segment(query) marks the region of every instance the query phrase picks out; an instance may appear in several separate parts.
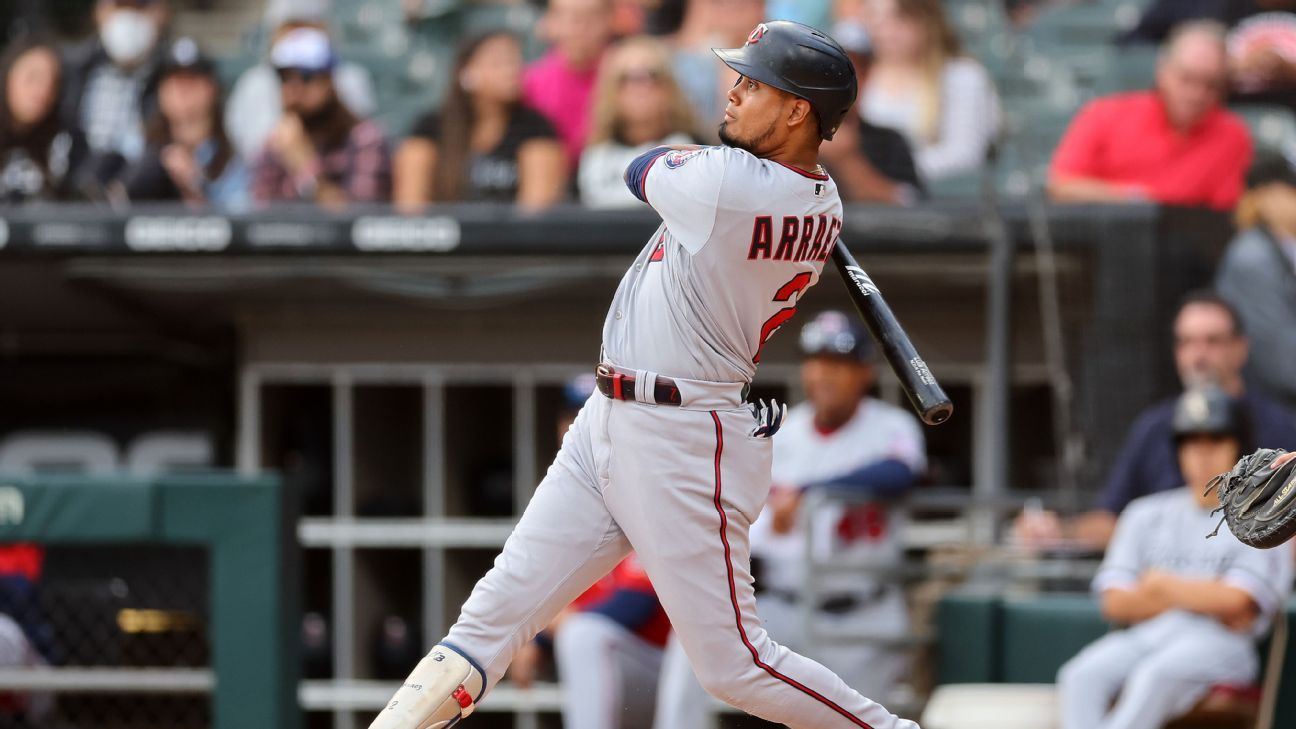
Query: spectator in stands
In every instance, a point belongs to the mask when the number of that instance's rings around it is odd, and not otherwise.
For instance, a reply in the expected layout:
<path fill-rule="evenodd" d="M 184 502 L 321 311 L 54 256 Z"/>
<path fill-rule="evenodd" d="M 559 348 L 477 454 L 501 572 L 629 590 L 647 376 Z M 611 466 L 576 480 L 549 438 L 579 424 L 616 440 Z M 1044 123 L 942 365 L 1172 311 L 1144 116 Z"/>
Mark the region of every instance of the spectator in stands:
<path fill-rule="evenodd" d="M 0 58 L 0 206 L 38 200 L 60 200 L 75 197 L 76 172 L 85 159 L 87 148 L 79 130 L 61 125 L 57 110 L 60 88 L 63 83 L 61 62 L 54 46 L 48 42 L 28 37 L 13 41 Z"/>
<path fill-rule="evenodd" d="M 430 202 L 477 201 L 514 202 L 526 209 L 540 209 L 559 200 L 565 191 L 566 162 L 560 141 L 546 118 L 519 100 L 523 53 L 519 39 L 506 31 L 495 31 L 467 40 L 457 55 L 450 94 L 440 113 L 429 113 L 417 122 L 410 136 L 397 150 L 395 165 L 395 202 L 404 210 L 414 210 Z"/>
<path fill-rule="evenodd" d="M 1174 359 L 1181 382 L 1186 390 L 1203 383 L 1214 383 L 1239 402 L 1251 424 L 1256 446 L 1296 450 L 1296 421 L 1288 410 L 1260 393 L 1246 387 L 1242 375 L 1250 346 L 1236 311 L 1214 292 L 1203 291 L 1190 293 L 1183 301 L 1174 323 Z M 1171 399 L 1156 403 L 1142 412 L 1132 425 L 1094 509 L 1065 524 L 1050 512 L 1022 514 L 1014 527 L 1019 540 L 1032 546 L 1045 546 L 1068 539 L 1096 549 L 1102 549 L 1111 537 L 1118 516 L 1133 499 L 1175 488 L 1184 482 L 1174 450 L 1172 423 L 1175 401 Z"/>
<path fill-rule="evenodd" d="M 1119 94 L 1095 100 L 1083 108 L 1067 130 L 1053 157 L 1047 187 L 1052 198 L 1059 201 L 1100 202 L 1152 200 L 1160 203 L 1228 209 L 1235 206 L 1252 153 L 1250 137 L 1244 122 L 1220 106 L 1227 84 L 1227 65 L 1223 26 L 1209 21 L 1196 21 L 1179 27 L 1163 49 L 1157 68 L 1155 90 Z"/>
<path fill-rule="evenodd" d="M 590 112 L 598 69 L 605 50 L 612 39 L 612 0 L 550 0 L 540 25 L 541 36 L 553 46 L 548 53 L 525 70 L 522 86 L 522 100 L 546 117 L 557 131 L 566 152 L 569 171 L 575 171 L 589 131 Z"/>
<path fill-rule="evenodd" d="M 772 487 L 768 504 L 750 529 L 751 549 L 756 569 L 757 609 L 772 638 L 825 664 L 854 688 L 880 700 L 891 692 L 907 670 L 907 655 L 891 647 L 874 644 L 810 645 L 803 605 L 807 599 L 816 599 L 815 628 L 834 635 L 849 632 L 901 637 L 910 630 L 901 587 L 871 574 L 847 573 L 818 577 L 822 592 L 807 596 L 806 544 L 813 541 L 816 560 L 840 559 L 880 566 L 900 564 L 904 551 L 901 520 L 885 503 L 907 492 L 927 466 L 921 426 L 910 413 L 868 395 L 875 381 L 874 351 L 867 333 L 842 312 L 828 310 L 802 328 L 800 343 L 804 357 L 800 373 L 807 401 L 790 410 L 774 440 Z M 677 642 L 668 645 L 659 692 L 656 726 L 660 729 L 705 729 L 710 702 Z M 849 506 L 833 502 L 809 516 L 811 536 L 799 529 L 805 494 L 811 487 L 837 490 L 869 499 Z"/>
<path fill-rule="evenodd" d="M 940 0 L 876 0 L 868 19 L 873 46 L 873 60 L 868 80 L 861 92 L 860 113 L 866 122 L 903 132 L 913 147 L 920 177 L 929 184 L 953 177 L 979 172 L 1000 130 L 999 100 L 990 76 L 980 64 L 961 53 L 959 40 L 950 25 Z"/>
<path fill-rule="evenodd" d="M 1220 266 L 1216 282 L 1220 295 L 1235 307 L 1248 331 L 1253 332 L 1248 372 L 1256 386 L 1291 407 L 1296 407 L 1296 337 L 1296 225 L 1296 166 L 1285 156 L 1272 152 L 1262 152 L 1248 174 L 1247 189 L 1235 213 L 1239 232 L 1230 245 Z"/>
<path fill-rule="evenodd" d="M 233 86 L 225 107 L 225 127 L 239 155 L 249 163 L 259 154 L 272 131 L 282 118 L 283 110 L 280 101 L 279 76 L 268 58 L 243 72 Z M 271 46 L 289 32 L 302 28 L 315 28 L 329 33 L 328 17 L 332 2 L 328 0 L 271 0 L 266 9 L 263 22 Z M 368 71 L 362 66 L 339 59 L 333 75 L 338 96 L 351 113 L 360 118 L 370 117 L 376 109 L 372 80 Z"/>
<path fill-rule="evenodd" d="M 709 141 L 718 141 L 718 127 L 722 121 L 728 92 L 737 79 L 736 73 L 722 64 L 715 64 L 712 47 L 732 48 L 743 45 L 756 26 L 766 19 L 766 0 L 685 0 L 683 20 L 673 39 L 675 48 L 674 71 L 702 126 L 701 130 Z"/>
<path fill-rule="evenodd" d="M 1257 680 L 1259 665 L 1255 642 L 1266 633 L 1275 614 L 1280 616 L 1292 584 L 1292 558 L 1289 550 L 1257 550 L 1244 546 L 1226 528 L 1218 529 L 1217 495 L 1203 492 L 1207 483 L 1252 448 L 1245 416 L 1238 404 L 1218 388 L 1209 387 L 1187 391 L 1176 405 L 1172 424 L 1182 485 L 1172 490 L 1139 498 L 1122 514 L 1105 558 L 1092 584 L 1106 619 L 1129 628 L 1109 633 L 1084 649 L 1058 671 L 1058 689 L 1062 729 L 1144 729 L 1160 726 L 1191 709 L 1215 685 L 1245 686 Z M 1212 539 L 1202 538 L 1214 529 L 1219 531 Z"/>
<path fill-rule="evenodd" d="M 578 182 L 582 204 L 595 208 L 635 208 L 643 204 L 630 193 L 622 181 L 628 163 L 655 146 L 696 143 L 696 122 L 689 104 L 673 75 L 669 51 L 661 42 L 643 36 L 622 41 L 610 50 L 602 65 L 593 108 L 590 139 L 581 159 Z"/>
<path fill-rule="evenodd" d="M 174 43 L 163 66 L 158 93 L 158 108 L 146 125 L 146 140 L 149 145 L 143 157 L 125 178 L 127 194 L 132 201 L 181 201 L 198 208 L 209 206 L 220 211 L 240 211 L 248 206 L 250 194 L 249 169 L 237 155 L 223 128 L 221 89 L 214 64 L 204 56 L 193 38 L 182 38 Z"/>
<path fill-rule="evenodd" d="M 857 114 L 848 114 L 832 139 L 821 147 L 822 161 L 836 182 L 843 200 L 855 202 L 875 202 L 908 205 L 918 202 L 924 195 L 923 185 L 919 177 L 911 148 L 904 135 L 892 129 L 877 126 L 865 121 Z M 866 83 L 869 63 L 868 42 L 861 29 L 839 23 L 837 39 L 847 51 L 856 67 L 857 78 Z M 857 111 L 861 102 L 857 99 Z"/>
<path fill-rule="evenodd" d="M 336 58 L 327 34 L 315 28 L 300 28 L 284 35 L 274 46 L 270 58 L 279 75 L 284 116 L 276 126 L 252 168 L 254 201 L 262 204 L 281 201 L 314 201 L 331 208 L 351 202 L 382 202 L 391 199 L 391 159 L 384 133 L 374 122 L 356 117 L 340 100 L 333 81 Z"/>
<path fill-rule="evenodd" d="M 79 127 L 96 157 L 97 176 L 102 180 L 111 179 L 125 167 L 126 162 L 136 160 L 144 151 L 143 122 L 156 106 L 158 72 L 166 49 L 165 39 L 170 20 L 170 8 L 167 0 L 97 0 L 95 7 L 97 36 L 69 50 L 65 58 L 62 112 L 65 122 Z"/>

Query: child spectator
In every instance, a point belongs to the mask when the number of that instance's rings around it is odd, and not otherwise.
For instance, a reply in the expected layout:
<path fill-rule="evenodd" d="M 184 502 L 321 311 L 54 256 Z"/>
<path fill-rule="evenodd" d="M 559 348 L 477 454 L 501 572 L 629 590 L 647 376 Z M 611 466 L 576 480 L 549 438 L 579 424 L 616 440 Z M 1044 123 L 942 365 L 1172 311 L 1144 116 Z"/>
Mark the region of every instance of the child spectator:
<path fill-rule="evenodd" d="M 1156 89 L 1100 98 L 1086 105 L 1072 122 L 1054 154 L 1047 187 L 1052 198 L 1059 201 L 1104 202 L 1150 200 L 1165 204 L 1231 209 L 1237 201 L 1252 154 L 1251 138 L 1243 121 L 1220 106 L 1227 87 L 1227 59 L 1223 26 L 1211 21 L 1194 21 L 1178 28 L 1163 49 L 1156 71 Z"/>
<path fill-rule="evenodd" d="M 315 201 L 331 208 L 351 202 L 384 202 L 390 199 L 391 177 L 390 154 L 382 131 L 373 121 L 357 118 L 340 100 L 332 79 L 337 60 L 327 35 L 316 28 L 302 28 L 289 32 L 275 44 L 270 58 L 279 75 L 284 113 L 253 166 L 253 199 L 258 203 L 289 201 Z"/>
<path fill-rule="evenodd" d="M 874 54 L 867 85 L 862 89 L 860 113 L 865 121 L 902 132 L 912 145 L 920 176 L 928 183 L 979 171 L 1000 130 L 999 101 L 990 76 L 978 62 L 961 54 L 959 40 L 950 26 L 940 0 L 875 0 L 869 20 Z"/>
<path fill-rule="evenodd" d="M 1283 155 L 1267 152 L 1261 154 L 1248 175 L 1247 189 L 1236 210 L 1238 233 L 1230 245 L 1221 263 L 1216 282 L 1220 295 L 1235 307 L 1248 331 L 1252 332 L 1248 373 L 1254 384 L 1289 407 L 1296 407 L 1296 336 L 1293 324 L 1296 320 L 1296 167 Z"/>
<path fill-rule="evenodd" d="M 567 169 L 562 147 L 551 125 L 543 116 L 520 101 L 522 51 L 519 39 L 501 30 L 467 40 L 458 53 L 449 97 L 440 114 L 430 113 L 417 122 L 409 138 L 399 146 L 395 162 L 395 203 L 407 211 L 431 202 L 476 201 L 515 202 L 527 209 L 543 208 L 563 197 Z"/>
<path fill-rule="evenodd" d="M 250 162 L 259 154 L 270 134 L 282 117 L 283 111 L 280 101 L 279 77 L 273 65 L 267 60 L 247 69 L 233 85 L 225 107 L 225 128 L 240 156 Z M 328 34 L 329 0 L 271 0 L 267 6 L 263 22 L 271 47 L 286 34 L 299 28 L 315 28 Z M 334 72 L 334 81 L 338 95 L 348 110 L 358 117 L 371 117 L 376 107 L 370 74 L 363 66 L 340 59 Z"/>
<path fill-rule="evenodd" d="M 125 180 L 127 194 L 132 201 L 183 201 L 195 207 L 209 206 L 221 211 L 238 211 L 247 207 L 251 192 L 248 168 L 236 154 L 223 128 L 220 84 L 213 63 L 203 55 L 193 38 L 182 38 L 174 44 L 163 67 L 158 96 L 159 107 L 146 126 L 147 151 Z"/>
<path fill-rule="evenodd" d="M 722 121 L 728 92 L 738 77 L 728 66 L 716 64 L 712 48 L 735 48 L 743 45 L 754 28 L 766 19 L 766 0 L 686 0 L 682 22 L 674 38 L 676 52 L 674 62 L 675 76 L 688 97 L 709 141 L 717 141 L 716 131 Z"/>
<path fill-rule="evenodd" d="M 1205 493 L 1206 484 L 1251 449 L 1248 425 L 1240 408 L 1222 389 L 1208 387 L 1186 392 L 1177 403 L 1174 415 L 1174 436 L 1185 486 L 1135 500 L 1122 515 L 1093 587 L 1107 620 L 1130 627 L 1099 638 L 1061 668 L 1058 678 L 1062 729 L 1142 729 L 1161 726 L 1192 708 L 1215 684 L 1246 685 L 1255 681 L 1260 670 L 1255 642 L 1266 633 L 1275 614 L 1280 616 L 1293 582 L 1290 550 L 1258 550 L 1244 546 L 1225 528 L 1206 540 L 1221 518 L 1211 511 L 1219 505 L 1215 493 Z"/>
<path fill-rule="evenodd" d="M 627 165 L 641 154 L 656 146 L 694 143 L 696 124 L 690 105 L 672 74 L 669 51 L 659 42 L 643 36 L 622 41 L 609 52 L 602 65 L 595 100 L 589 142 L 581 158 L 578 182 L 582 204 L 594 208 L 633 208 L 641 205 L 621 181 Z"/>
<path fill-rule="evenodd" d="M 61 63 L 55 48 L 48 42 L 27 38 L 14 41 L 0 58 L 0 206 L 38 200 L 60 200 L 75 197 L 75 179 L 77 170 L 86 157 L 86 145 L 78 130 L 65 128 L 60 122 L 57 107 L 62 79 Z"/>
<path fill-rule="evenodd" d="M 78 126 L 84 133 L 91 150 L 102 158 L 115 158 L 117 171 L 128 161 L 136 160 L 144 152 L 143 121 L 155 107 L 158 73 L 165 47 L 163 42 L 170 19 L 170 8 L 167 0 L 98 0 L 95 5 L 96 37 L 70 50 L 66 57 L 66 75 L 63 91 L 62 112 L 65 122 Z M 112 176 L 114 164 L 102 162 L 101 179 Z"/>
<path fill-rule="evenodd" d="M 557 131 L 567 155 L 568 170 L 575 171 L 588 134 L 590 110 L 595 82 L 603 53 L 612 38 L 612 0 L 551 0 L 540 25 L 541 36 L 554 46 L 545 56 L 527 68 L 523 78 L 522 97 L 525 102 L 545 116 Z"/>

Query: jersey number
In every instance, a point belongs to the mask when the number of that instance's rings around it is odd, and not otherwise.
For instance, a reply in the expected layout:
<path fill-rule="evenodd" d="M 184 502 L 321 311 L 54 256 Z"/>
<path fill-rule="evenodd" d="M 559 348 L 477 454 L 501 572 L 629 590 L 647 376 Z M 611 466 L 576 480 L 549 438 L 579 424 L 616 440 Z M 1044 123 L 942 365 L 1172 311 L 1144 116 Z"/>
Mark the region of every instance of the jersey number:
<path fill-rule="evenodd" d="M 812 274 L 808 272 L 798 274 L 778 290 L 771 301 L 776 302 L 784 302 L 793 301 L 792 305 L 778 311 L 762 325 L 758 348 L 752 363 L 759 363 L 764 345 L 768 340 L 781 326 L 794 317 L 797 311 L 796 300 L 811 282 Z"/>

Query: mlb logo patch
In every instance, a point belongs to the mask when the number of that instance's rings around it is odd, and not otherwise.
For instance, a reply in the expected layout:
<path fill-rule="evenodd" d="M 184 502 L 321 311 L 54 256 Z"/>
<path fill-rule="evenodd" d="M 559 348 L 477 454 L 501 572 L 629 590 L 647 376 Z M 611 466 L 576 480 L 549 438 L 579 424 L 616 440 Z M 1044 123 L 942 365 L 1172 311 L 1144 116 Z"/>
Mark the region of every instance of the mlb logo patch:
<path fill-rule="evenodd" d="M 678 169 L 702 151 L 700 150 L 692 150 L 688 151 L 680 150 L 675 150 L 667 153 L 664 157 L 664 162 L 668 169 Z"/>
<path fill-rule="evenodd" d="M 816 182 L 814 189 L 814 196 L 822 198 L 826 193 L 826 185 L 821 182 Z"/>

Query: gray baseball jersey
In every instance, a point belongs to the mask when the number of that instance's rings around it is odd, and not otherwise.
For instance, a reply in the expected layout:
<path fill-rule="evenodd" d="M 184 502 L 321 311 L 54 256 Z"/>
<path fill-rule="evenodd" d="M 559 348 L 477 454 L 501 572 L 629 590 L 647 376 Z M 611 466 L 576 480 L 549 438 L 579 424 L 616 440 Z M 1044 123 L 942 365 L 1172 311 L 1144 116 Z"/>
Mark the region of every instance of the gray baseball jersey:
<path fill-rule="evenodd" d="M 795 169 L 724 145 L 687 151 L 670 151 L 656 158 L 632 187 L 661 215 L 663 222 L 620 283 L 603 328 L 604 358 L 612 364 L 680 378 L 717 382 L 751 382 L 764 342 L 795 314 L 798 299 L 817 282 L 842 226 L 842 205 L 834 182 L 826 175 Z"/>
<path fill-rule="evenodd" d="M 1284 603 L 1292 585 L 1292 559 L 1288 550 L 1258 550 L 1242 544 L 1225 527 L 1212 539 L 1205 538 L 1217 525 L 1219 517 L 1198 504 L 1185 487 L 1136 499 L 1123 513 L 1093 585 L 1095 593 L 1114 588 L 1129 588 L 1135 585 L 1143 572 L 1155 569 L 1194 579 L 1216 579 L 1248 593 L 1261 611 L 1253 631 L 1259 635 L 1267 631 L 1271 617 Z"/>

